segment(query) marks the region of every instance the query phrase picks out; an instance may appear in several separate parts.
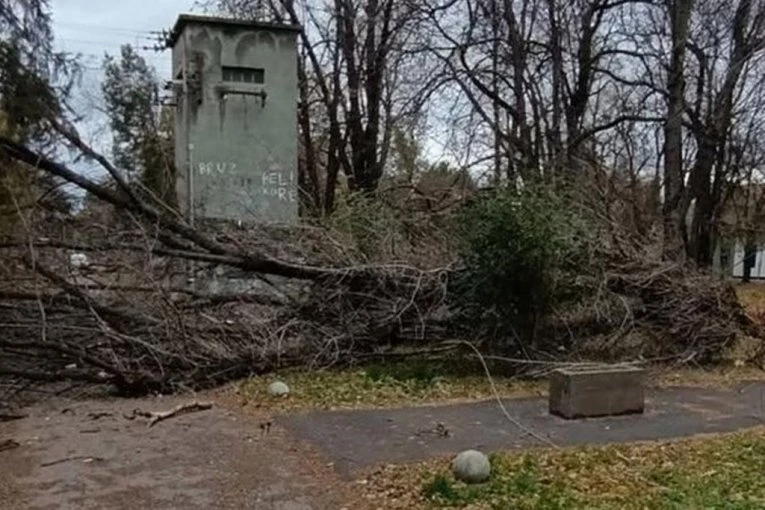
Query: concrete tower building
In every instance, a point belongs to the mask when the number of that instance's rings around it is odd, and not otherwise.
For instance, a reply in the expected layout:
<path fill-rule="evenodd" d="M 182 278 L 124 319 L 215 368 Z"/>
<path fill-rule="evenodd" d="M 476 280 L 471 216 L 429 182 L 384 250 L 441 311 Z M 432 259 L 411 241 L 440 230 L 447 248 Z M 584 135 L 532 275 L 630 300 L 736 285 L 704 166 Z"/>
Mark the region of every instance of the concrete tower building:
<path fill-rule="evenodd" d="M 218 219 L 242 222 L 295 222 L 298 216 L 297 160 L 298 144 L 297 113 L 298 90 L 297 75 L 297 39 L 300 27 L 181 14 L 171 34 L 173 85 L 176 100 L 175 133 L 175 161 L 178 172 L 177 190 L 180 208 L 191 219 Z"/>

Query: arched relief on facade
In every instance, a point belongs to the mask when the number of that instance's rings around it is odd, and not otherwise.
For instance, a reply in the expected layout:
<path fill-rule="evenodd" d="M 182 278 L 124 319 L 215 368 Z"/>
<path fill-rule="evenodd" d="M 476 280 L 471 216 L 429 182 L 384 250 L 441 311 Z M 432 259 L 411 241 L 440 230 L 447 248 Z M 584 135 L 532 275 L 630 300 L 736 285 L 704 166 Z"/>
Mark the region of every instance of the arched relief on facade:
<path fill-rule="evenodd" d="M 258 35 L 258 43 L 272 50 L 276 50 L 278 47 L 278 40 L 276 36 L 273 32 L 260 32 L 256 35 Z"/>
<path fill-rule="evenodd" d="M 258 38 L 256 34 L 252 33 L 248 33 L 244 34 L 241 34 L 235 44 L 235 56 L 238 62 L 244 60 L 246 56 L 248 51 L 253 50 L 257 47 L 258 43 Z"/>
<path fill-rule="evenodd" d="M 203 82 L 207 80 L 207 76 L 211 70 L 220 68 L 221 56 L 223 45 L 218 34 L 210 31 L 204 26 L 193 30 L 189 36 L 190 47 L 195 49 L 187 57 L 190 71 L 187 81 L 192 98 L 197 99 L 190 104 L 198 106 L 203 101 L 213 100 L 211 87 L 202 87 Z M 192 108 L 192 114 L 196 114 L 196 108 Z"/>
<path fill-rule="evenodd" d="M 273 32 L 259 32 L 257 33 L 241 33 L 234 36 L 235 40 L 232 45 L 234 48 L 234 55 L 238 62 L 245 60 L 249 52 L 258 50 L 269 49 L 273 51 L 277 50 L 280 46 L 280 40 Z"/>
<path fill-rule="evenodd" d="M 194 30 L 190 37 L 191 47 L 198 49 L 205 54 L 204 65 L 202 71 L 203 73 L 214 67 L 220 67 L 221 61 L 221 55 L 223 46 L 220 35 L 215 32 L 210 32 L 205 26 Z"/>

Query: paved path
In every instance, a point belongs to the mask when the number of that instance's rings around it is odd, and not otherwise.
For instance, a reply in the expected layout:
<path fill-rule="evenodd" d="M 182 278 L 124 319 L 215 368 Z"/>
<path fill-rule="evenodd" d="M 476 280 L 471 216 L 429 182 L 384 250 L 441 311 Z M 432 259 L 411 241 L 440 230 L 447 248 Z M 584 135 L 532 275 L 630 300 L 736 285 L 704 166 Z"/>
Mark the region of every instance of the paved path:
<path fill-rule="evenodd" d="M 166 410 L 193 398 L 181 397 L 155 399 L 69 402 L 33 406 L 24 420 L 0 424 L 0 444 L 11 438 L 19 447 L 0 451 L 0 506 L 3 510 L 32 509 L 156 509 L 365 510 L 365 503 L 355 503 L 352 485 L 337 478 L 335 470 L 351 477 L 356 470 L 382 463 L 415 461 L 477 447 L 487 451 L 535 446 L 540 443 L 508 422 L 494 402 L 419 408 L 338 412 L 312 412 L 279 416 L 268 434 L 261 433 L 260 424 L 271 418 L 257 411 L 248 412 L 225 397 L 212 398 L 216 405 L 212 410 L 176 417 L 148 428 L 145 421 L 124 419 L 133 409 Z M 756 383 L 732 390 L 674 388 L 649 392 L 647 412 L 641 416 L 572 421 L 548 416 L 545 399 L 507 400 L 509 412 L 534 431 L 561 445 L 670 438 L 700 433 L 723 432 L 758 425 L 765 419 L 765 383 Z M 439 434 L 438 423 L 448 430 L 448 435 Z"/>
<path fill-rule="evenodd" d="M 470 448 L 492 451 L 545 445 L 509 422 L 494 401 L 451 406 L 361 411 L 312 412 L 281 416 L 278 421 L 296 436 L 314 443 L 343 475 L 351 475 L 355 470 L 379 464 L 417 461 Z M 645 414 L 638 415 L 571 421 L 548 415 L 546 399 L 533 398 L 504 401 L 509 413 L 527 428 L 559 445 L 597 444 L 674 438 L 704 433 L 728 432 L 765 423 L 765 383 L 751 382 L 728 390 L 693 388 L 671 388 L 647 391 Z M 439 432 L 439 423 L 449 432 L 447 436 Z"/>

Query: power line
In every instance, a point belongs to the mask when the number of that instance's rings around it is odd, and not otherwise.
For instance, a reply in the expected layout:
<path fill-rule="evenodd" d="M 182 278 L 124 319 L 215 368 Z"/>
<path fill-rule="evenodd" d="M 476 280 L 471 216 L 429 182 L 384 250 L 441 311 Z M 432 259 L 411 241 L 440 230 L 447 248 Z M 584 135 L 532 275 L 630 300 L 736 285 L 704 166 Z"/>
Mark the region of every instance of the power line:
<path fill-rule="evenodd" d="M 55 41 L 69 42 L 83 44 L 120 44 L 119 40 L 120 41 L 124 41 L 128 40 L 128 38 L 117 40 L 113 39 L 111 40 L 83 39 L 60 37 L 62 38 L 54 38 Z M 130 40 L 137 41 L 149 40 L 154 41 L 158 38 L 154 37 L 146 36 L 138 36 L 136 37 L 130 38 Z"/>
<path fill-rule="evenodd" d="M 103 60 L 94 58 L 80 63 L 80 67 L 87 69 L 88 68 L 102 68 Z M 148 64 L 154 67 L 160 67 L 170 69 L 172 68 L 172 63 L 168 61 L 160 60 L 146 60 L 147 64 Z"/>
<path fill-rule="evenodd" d="M 152 66 L 155 72 L 160 75 L 172 75 L 172 68 L 168 66 L 164 67 Z M 104 72 L 103 67 L 97 66 L 91 65 L 93 66 L 82 66 L 81 69 L 88 72 L 93 73 L 100 73 Z"/>
<path fill-rule="evenodd" d="M 169 56 L 155 53 L 151 51 L 147 50 L 143 50 L 134 46 L 132 48 L 137 51 L 141 53 L 141 57 L 143 58 L 164 60 L 165 59 L 169 60 Z M 84 52 L 80 51 L 82 52 L 78 52 L 81 57 L 86 59 L 91 58 L 96 58 L 101 59 L 105 56 L 103 52 Z M 119 49 L 119 47 L 112 46 L 106 49 Z"/>
<path fill-rule="evenodd" d="M 167 56 L 148 53 L 149 54 L 140 55 L 143 59 L 149 62 L 154 62 L 171 64 L 171 59 Z M 96 61 L 100 64 L 104 61 L 105 54 L 87 53 L 81 53 L 80 55 L 86 66 L 88 63 Z"/>
<path fill-rule="evenodd" d="M 97 45 L 101 46 L 108 45 L 116 45 L 127 44 L 127 41 L 134 45 L 143 49 L 148 49 L 154 51 L 163 51 L 167 49 L 167 43 L 171 34 L 169 30 L 161 30 L 138 34 L 117 36 L 112 34 L 100 39 L 71 37 L 54 37 L 54 40 L 58 42 L 88 45 Z M 97 37 L 99 34 L 92 34 Z M 154 43 L 149 46 L 149 42 Z M 116 40 L 114 37 L 120 37 Z M 141 45 L 142 41 L 145 44 Z"/>
<path fill-rule="evenodd" d="M 169 61 L 169 56 L 158 51 L 152 46 L 136 45 L 128 42 L 119 44 L 101 45 L 103 52 L 97 52 L 78 51 L 74 49 L 58 46 L 57 51 L 65 52 L 74 54 L 78 56 L 83 60 L 92 60 L 96 59 L 100 61 L 106 56 L 119 56 L 123 45 L 130 45 L 133 49 L 138 51 L 145 60 L 158 61 Z"/>
<path fill-rule="evenodd" d="M 107 26 L 94 23 L 70 22 L 72 21 L 61 22 L 54 19 L 54 27 L 59 26 L 63 28 L 69 27 L 70 28 L 86 28 L 90 30 L 99 30 L 107 32 L 134 34 L 159 35 L 160 31 L 121 27 Z"/>
<path fill-rule="evenodd" d="M 99 46 L 103 48 L 110 48 L 119 47 L 130 44 L 134 49 L 162 52 L 165 48 L 158 39 L 153 39 L 147 38 L 147 40 L 143 41 L 135 39 L 131 41 L 126 40 L 118 41 L 97 41 L 93 40 L 71 39 L 62 38 L 57 40 L 65 45 L 64 46 L 68 45 L 67 43 L 78 45 Z M 148 44 L 149 40 L 154 41 L 153 45 Z M 144 41 L 144 45 L 140 43 Z"/>

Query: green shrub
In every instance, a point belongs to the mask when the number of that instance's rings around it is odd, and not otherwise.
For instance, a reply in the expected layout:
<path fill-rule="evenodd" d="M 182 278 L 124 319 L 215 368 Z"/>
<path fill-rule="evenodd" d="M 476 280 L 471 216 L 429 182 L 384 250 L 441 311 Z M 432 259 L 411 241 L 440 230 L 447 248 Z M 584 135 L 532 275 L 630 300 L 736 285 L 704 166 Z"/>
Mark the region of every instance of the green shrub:
<path fill-rule="evenodd" d="M 527 339 L 533 338 L 539 319 L 555 301 L 555 275 L 561 264 L 563 256 L 572 244 L 572 215 L 568 214 L 562 201 L 544 190 L 527 190 L 520 192 L 504 189 L 478 200 L 464 209 L 459 219 L 458 244 L 462 265 L 452 285 L 458 308 L 471 327 L 478 323 L 495 331 L 506 331 L 509 326 Z"/>
<path fill-rule="evenodd" d="M 441 500 L 445 502 L 459 502 L 461 498 L 459 493 L 455 488 L 452 481 L 449 478 L 442 474 L 438 474 L 423 486 L 422 493 L 425 498 L 429 500 Z"/>
<path fill-rule="evenodd" d="M 373 381 L 378 382 L 389 380 L 401 382 L 414 382 L 420 387 L 426 388 L 432 386 L 437 378 L 441 375 L 442 368 L 439 364 L 431 363 L 421 360 L 413 360 L 413 361 L 398 363 L 379 364 L 368 366 L 365 371 L 367 378 Z"/>

